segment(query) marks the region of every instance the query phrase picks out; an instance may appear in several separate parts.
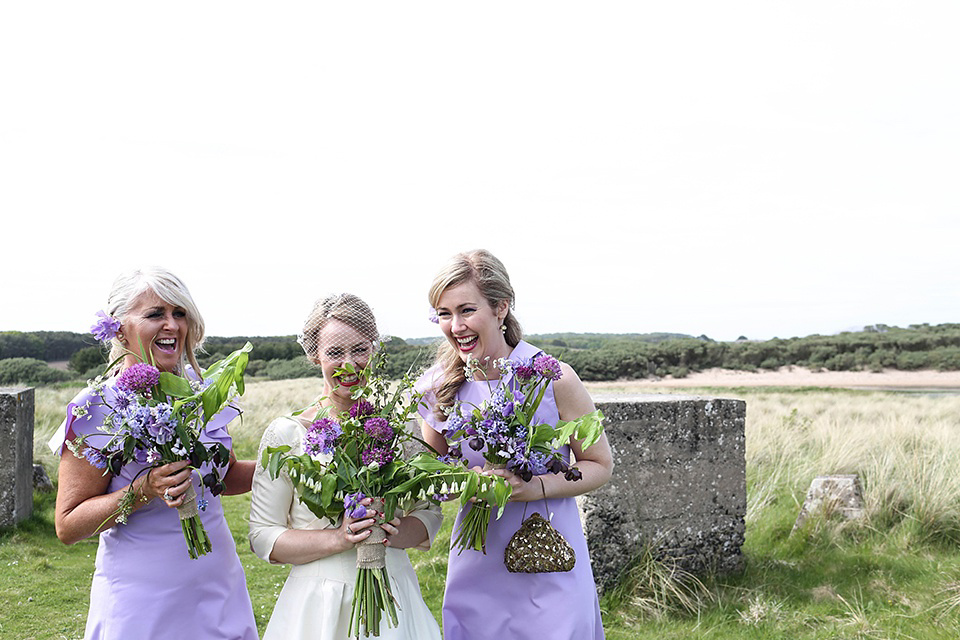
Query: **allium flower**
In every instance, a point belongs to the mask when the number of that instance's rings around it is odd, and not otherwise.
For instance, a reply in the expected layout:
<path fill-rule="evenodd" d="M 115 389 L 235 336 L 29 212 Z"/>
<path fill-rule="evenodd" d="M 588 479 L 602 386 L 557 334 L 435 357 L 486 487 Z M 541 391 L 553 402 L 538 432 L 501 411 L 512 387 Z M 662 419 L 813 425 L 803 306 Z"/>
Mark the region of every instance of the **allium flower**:
<path fill-rule="evenodd" d="M 145 363 L 137 363 L 128 368 L 121 373 L 117 380 L 116 385 L 121 390 L 133 392 L 144 392 L 159 382 L 160 372 L 156 367 Z"/>
<path fill-rule="evenodd" d="M 381 467 L 392 461 L 394 458 L 394 454 L 392 450 L 384 447 L 371 447 L 361 453 L 361 460 L 364 465 L 370 465 L 374 463 Z"/>
<path fill-rule="evenodd" d="M 383 442 L 389 441 L 393 437 L 394 433 L 386 418 L 376 416 L 367 419 L 363 425 L 364 431 L 374 439 Z"/>
<path fill-rule="evenodd" d="M 369 402 L 361 399 L 349 408 L 349 415 L 353 418 L 357 418 L 372 414 L 374 411 L 374 406 Z"/>
<path fill-rule="evenodd" d="M 542 354 L 535 358 L 532 364 L 533 369 L 542 376 L 547 379 L 556 380 L 560 378 L 562 374 L 559 361 L 552 356 L 546 354 Z"/>
<path fill-rule="evenodd" d="M 108 315 L 101 310 L 96 314 L 99 318 L 90 328 L 91 332 L 98 341 L 105 342 L 111 340 L 117 333 L 122 326 L 120 321 Z"/>
<path fill-rule="evenodd" d="M 352 494 L 347 494 L 344 498 L 344 507 L 348 516 L 355 519 L 366 517 L 366 507 L 359 503 L 367 497 L 360 491 Z"/>
<path fill-rule="evenodd" d="M 99 469 L 106 469 L 106 458 L 100 451 L 91 447 L 87 447 L 83 452 L 83 456 L 95 467 Z"/>
<path fill-rule="evenodd" d="M 431 309 L 428 318 L 430 322 L 435 324 L 439 324 L 439 318 L 437 314 L 435 309 Z"/>

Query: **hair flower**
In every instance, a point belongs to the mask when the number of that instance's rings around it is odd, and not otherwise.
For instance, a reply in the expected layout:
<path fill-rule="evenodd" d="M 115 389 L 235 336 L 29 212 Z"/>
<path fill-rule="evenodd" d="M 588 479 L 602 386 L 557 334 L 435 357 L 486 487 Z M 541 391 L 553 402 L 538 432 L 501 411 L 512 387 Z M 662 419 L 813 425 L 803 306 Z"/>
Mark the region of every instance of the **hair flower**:
<path fill-rule="evenodd" d="M 122 325 L 120 321 L 101 310 L 95 314 L 100 318 L 90 327 L 90 331 L 98 341 L 105 342 L 110 340 L 115 337 Z"/>

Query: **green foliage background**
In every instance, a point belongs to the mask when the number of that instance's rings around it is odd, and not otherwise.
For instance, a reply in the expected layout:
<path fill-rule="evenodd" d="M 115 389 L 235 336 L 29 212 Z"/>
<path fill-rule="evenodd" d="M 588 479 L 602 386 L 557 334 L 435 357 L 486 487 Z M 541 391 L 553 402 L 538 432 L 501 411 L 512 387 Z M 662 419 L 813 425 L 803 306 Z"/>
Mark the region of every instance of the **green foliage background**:
<path fill-rule="evenodd" d="M 560 333 L 528 336 L 528 340 L 569 363 L 585 381 L 606 381 L 668 376 L 683 377 L 690 373 L 716 367 L 741 370 L 775 369 L 790 365 L 831 370 L 960 370 L 960 323 L 933 325 L 924 324 L 901 328 L 875 324 L 857 332 L 754 341 L 717 342 L 706 336 L 695 337 L 666 333 L 636 334 L 604 334 Z M 0 384 L 45 384 L 70 379 L 83 381 L 105 364 L 105 355 L 89 335 L 63 332 L 0 332 Z M 248 371 L 251 376 L 269 379 L 289 379 L 318 376 L 318 370 L 310 365 L 293 336 L 265 337 L 208 337 L 199 361 L 203 366 L 221 358 L 250 341 L 254 346 Z M 431 362 L 436 340 L 392 338 L 385 346 L 390 357 L 388 375 L 398 377 L 411 368 L 424 368 Z M 42 363 L 69 360 L 73 376 L 47 372 Z"/>

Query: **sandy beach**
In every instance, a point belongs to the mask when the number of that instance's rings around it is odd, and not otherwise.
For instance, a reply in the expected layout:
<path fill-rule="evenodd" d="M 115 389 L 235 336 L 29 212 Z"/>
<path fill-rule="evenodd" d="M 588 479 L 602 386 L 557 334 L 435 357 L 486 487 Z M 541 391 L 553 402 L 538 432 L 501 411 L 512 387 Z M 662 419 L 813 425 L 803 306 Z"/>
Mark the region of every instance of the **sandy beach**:
<path fill-rule="evenodd" d="M 887 370 L 880 372 L 832 371 L 814 371 L 801 367 L 792 366 L 773 371 L 752 372 L 721 369 L 713 369 L 692 373 L 684 378 L 673 378 L 669 376 L 658 379 L 629 380 L 610 382 L 586 382 L 588 389 L 609 390 L 613 388 L 627 392 L 643 393 L 647 390 L 670 388 L 729 387 L 826 387 L 831 388 L 901 390 L 919 391 L 926 390 L 960 391 L 960 371 L 935 371 L 931 370 L 911 371 Z"/>

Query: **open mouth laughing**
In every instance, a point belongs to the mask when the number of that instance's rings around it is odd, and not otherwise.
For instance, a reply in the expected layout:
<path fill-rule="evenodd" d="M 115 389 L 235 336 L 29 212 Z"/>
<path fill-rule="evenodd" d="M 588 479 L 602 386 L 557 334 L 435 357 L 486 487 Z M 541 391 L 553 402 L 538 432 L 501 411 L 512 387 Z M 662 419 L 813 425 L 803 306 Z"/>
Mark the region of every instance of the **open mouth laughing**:
<path fill-rule="evenodd" d="M 460 350 L 464 352 L 472 351 L 477 345 L 479 336 L 475 335 L 470 336 L 456 337 L 455 339 Z"/>
<path fill-rule="evenodd" d="M 159 338 L 154 341 L 154 343 L 161 352 L 171 354 L 176 353 L 177 343 L 177 338 Z"/>

